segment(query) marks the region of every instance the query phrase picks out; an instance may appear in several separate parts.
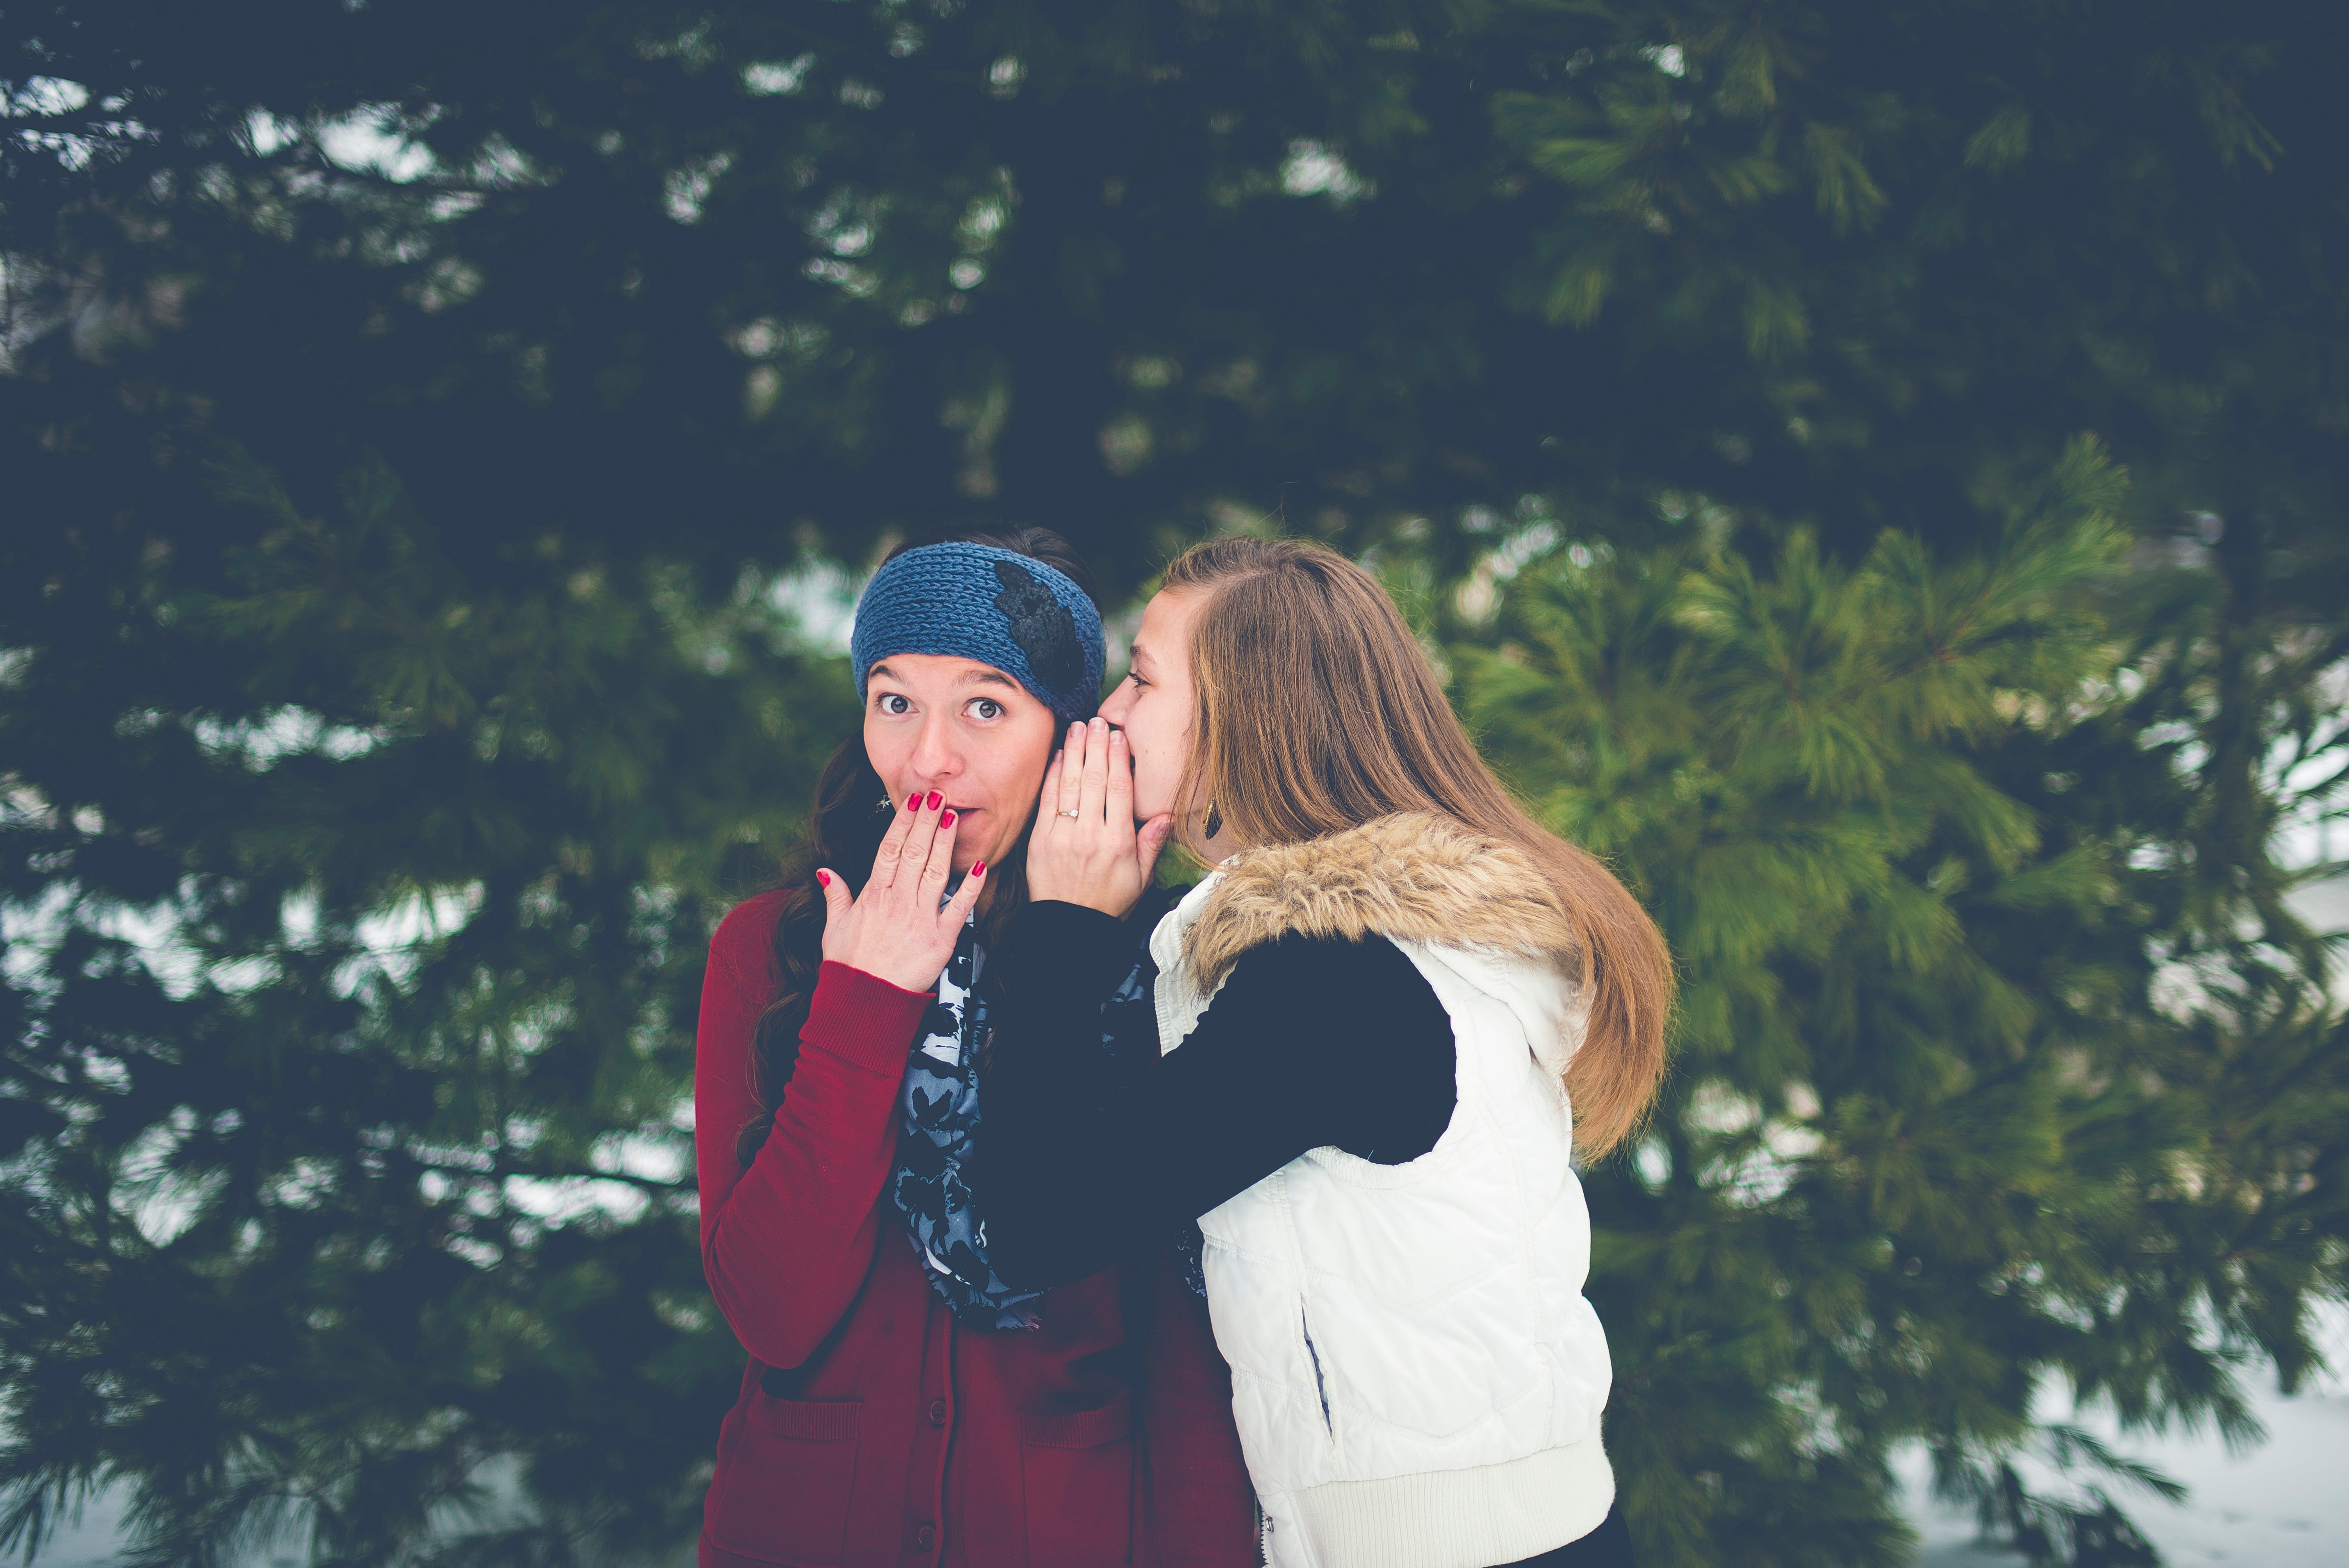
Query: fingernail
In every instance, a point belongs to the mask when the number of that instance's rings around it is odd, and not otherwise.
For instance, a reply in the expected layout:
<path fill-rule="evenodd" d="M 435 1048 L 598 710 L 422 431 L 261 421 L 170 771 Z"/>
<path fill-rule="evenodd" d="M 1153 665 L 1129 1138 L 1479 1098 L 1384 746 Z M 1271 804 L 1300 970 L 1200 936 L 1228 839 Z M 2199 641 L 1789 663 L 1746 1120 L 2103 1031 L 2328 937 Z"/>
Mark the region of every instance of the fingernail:
<path fill-rule="evenodd" d="M 983 876 L 986 870 L 986 862 L 979 861 L 974 862 L 968 874 L 973 877 Z"/>
<path fill-rule="evenodd" d="M 821 885 L 827 887 L 831 884 L 830 872 L 819 869 L 816 873 L 817 878 Z"/>
<path fill-rule="evenodd" d="M 920 809 L 922 795 L 918 790 L 909 795 L 905 809 L 909 811 L 916 811 Z"/>
<path fill-rule="evenodd" d="M 926 809 L 934 810 L 938 808 L 942 800 L 942 796 L 939 791 L 933 790 L 928 793 L 925 803 Z"/>
<path fill-rule="evenodd" d="M 956 813 L 950 810 L 943 814 L 940 823 L 941 828 L 949 828 L 953 826 L 956 820 Z"/>

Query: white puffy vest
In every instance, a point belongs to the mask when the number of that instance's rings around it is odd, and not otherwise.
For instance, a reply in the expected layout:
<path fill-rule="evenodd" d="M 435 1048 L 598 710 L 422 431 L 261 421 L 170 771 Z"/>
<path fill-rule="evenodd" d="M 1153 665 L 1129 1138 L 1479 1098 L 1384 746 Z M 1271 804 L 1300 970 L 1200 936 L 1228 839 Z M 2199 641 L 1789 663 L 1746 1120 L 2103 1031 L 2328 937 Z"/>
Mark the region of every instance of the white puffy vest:
<path fill-rule="evenodd" d="M 1309 1151 L 1200 1218 L 1208 1305 L 1218 1346 L 1232 1368 L 1237 1428 L 1265 1516 L 1266 1561 L 1274 1568 L 1489 1568 L 1536 1555 L 1588 1533 L 1606 1516 L 1615 1488 L 1599 1435 L 1611 1370 L 1602 1327 L 1581 1293 L 1588 1264 L 1590 1223 L 1569 1158 L 1571 1119 L 1555 1065 L 1573 1016 L 1574 986 L 1545 964 L 1398 940 L 1449 1014 L 1456 1039 L 1457 1108 L 1432 1150 L 1402 1165 L 1381 1165 L 1329 1147 Z M 1175 1049 L 1208 1005 L 1178 959 L 1185 935 L 1217 880 L 1212 875 L 1164 917 L 1153 934 L 1162 1050 Z"/>

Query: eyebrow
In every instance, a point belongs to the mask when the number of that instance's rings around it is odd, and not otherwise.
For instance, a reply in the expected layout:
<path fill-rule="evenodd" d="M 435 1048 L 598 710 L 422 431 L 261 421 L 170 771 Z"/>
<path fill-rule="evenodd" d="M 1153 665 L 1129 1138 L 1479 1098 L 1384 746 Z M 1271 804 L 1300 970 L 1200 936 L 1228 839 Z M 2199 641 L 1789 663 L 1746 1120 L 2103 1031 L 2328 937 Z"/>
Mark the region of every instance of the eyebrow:
<path fill-rule="evenodd" d="M 983 685 L 999 686 L 1013 690 L 1021 689 L 1018 682 L 1003 673 L 991 667 L 970 670 L 955 682 L 957 687 Z M 905 678 L 885 661 L 875 663 L 868 673 L 867 679 L 885 677 L 901 680 Z"/>
<path fill-rule="evenodd" d="M 1138 640 L 1130 645 L 1129 655 L 1129 667 L 1142 665 L 1145 661 L 1155 663 L 1149 660 L 1148 650 Z"/>

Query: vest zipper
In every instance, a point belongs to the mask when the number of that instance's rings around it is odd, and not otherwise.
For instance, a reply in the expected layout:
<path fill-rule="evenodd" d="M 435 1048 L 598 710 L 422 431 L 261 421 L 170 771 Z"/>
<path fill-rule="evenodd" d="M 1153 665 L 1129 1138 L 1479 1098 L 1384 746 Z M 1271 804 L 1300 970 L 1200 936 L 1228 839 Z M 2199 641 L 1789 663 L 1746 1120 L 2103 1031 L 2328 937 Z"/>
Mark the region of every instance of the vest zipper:
<path fill-rule="evenodd" d="M 1300 1305 L 1300 1332 L 1313 1368 L 1317 1393 L 1327 1432 L 1334 1440 L 1334 1428 L 1323 1370 L 1311 1337 L 1309 1322 Z"/>

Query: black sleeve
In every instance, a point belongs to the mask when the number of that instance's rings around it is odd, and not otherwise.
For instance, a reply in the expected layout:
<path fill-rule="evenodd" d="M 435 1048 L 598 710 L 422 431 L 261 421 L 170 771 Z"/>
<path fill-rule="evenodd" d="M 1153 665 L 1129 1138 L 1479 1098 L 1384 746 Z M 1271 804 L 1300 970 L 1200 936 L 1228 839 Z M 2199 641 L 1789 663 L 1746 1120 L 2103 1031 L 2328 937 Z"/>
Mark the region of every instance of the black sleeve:
<path fill-rule="evenodd" d="M 976 1146 L 963 1171 L 998 1274 L 1019 1289 L 1044 1288 L 1081 1278 L 1162 1238 L 1174 1223 L 1196 1218 L 1310 1149 L 1330 1145 L 1392 1164 L 1425 1153 L 1448 1124 L 1454 1103 L 1454 1054 L 1450 1020 L 1423 976 L 1390 941 L 1288 937 L 1245 954 L 1183 1046 L 1136 1079 L 1107 1069 L 1098 1026 L 1100 962 L 1088 956 L 1107 947 L 1108 934 L 1057 906 L 1034 904 L 1021 919 L 1044 912 L 1007 950 L 995 1010 L 997 1044 L 982 1078 Z"/>

